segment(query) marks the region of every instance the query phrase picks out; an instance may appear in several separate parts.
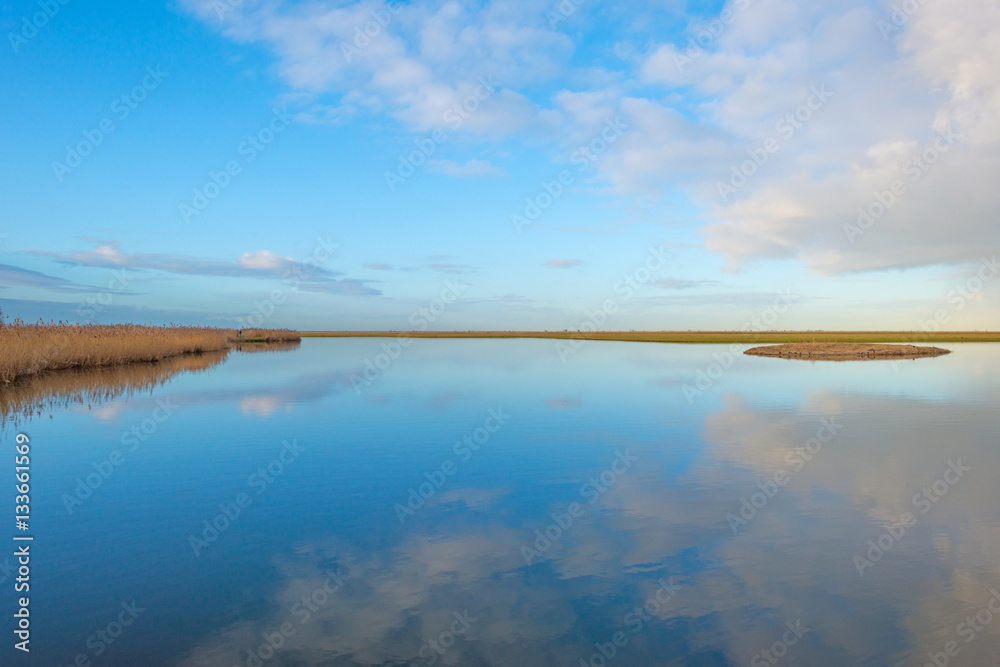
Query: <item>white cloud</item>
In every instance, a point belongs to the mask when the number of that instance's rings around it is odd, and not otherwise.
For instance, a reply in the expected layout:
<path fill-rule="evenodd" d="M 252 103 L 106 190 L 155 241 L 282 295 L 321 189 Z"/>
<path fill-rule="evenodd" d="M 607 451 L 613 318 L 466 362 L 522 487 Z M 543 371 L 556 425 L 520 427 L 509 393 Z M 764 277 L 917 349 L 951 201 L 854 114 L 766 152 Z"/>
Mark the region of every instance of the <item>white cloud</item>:
<path fill-rule="evenodd" d="M 722 254 L 733 271 L 758 258 L 794 258 L 823 273 L 977 261 L 984 245 L 993 248 L 1000 240 L 995 220 L 999 209 L 992 186 L 1000 176 L 997 143 L 1000 119 L 1000 8 L 969 0 L 946 4 L 924 3 L 894 41 L 882 39 L 877 22 L 892 10 L 858 1 L 802 5 L 775 1 L 757 4 L 737 14 L 723 34 L 693 61 L 678 68 L 674 57 L 686 52 L 669 43 L 653 50 L 641 67 L 644 80 L 690 91 L 685 100 L 698 99 L 692 111 L 679 118 L 668 106 L 645 100 L 622 100 L 622 111 L 637 124 L 619 154 L 601 164 L 620 191 L 649 190 L 656 181 L 682 188 L 713 221 L 704 228 L 707 249 Z M 898 178 L 907 188 L 883 217 L 853 243 L 843 229 Z M 728 198 L 720 197 L 718 183 L 729 183 L 733 170 L 769 137 L 777 137 L 780 149 Z M 813 87 L 827 85 L 834 96 L 787 140 L 776 130 L 778 119 L 800 107 Z M 955 129 L 962 137 L 914 180 L 914 161 L 946 127 Z"/>
<path fill-rule="evenodd" d="M 573 259 L 555 258 L 545 262 L 545 266 L 552 268 L 563 269 L 574 268 L 582 264 L 582 261 L 578 259 Z"/>
<path fill-rule="evenodd" d="M 250 269 L 262 269 L 269 270 L 286 269 L 295 264 L 296 260 L 291 257 L 285 257 L 283 258 L 268 250 L 262 250 L 251 253 L 244 253 L 238 261 L 239 266 Z"/>
<path fill-rule="evenodd" d="M 357 105 L 378 106 L 419 132 L 448 125 L 445 113 L 474 96 L 484 78 L 493 78 L 498 88 L 459 126 L 464 133 L 499 136 L 536 126 L 540 109 L 515 88 L 551 78 L 562 71 L 572 52 L 573 44 L 564 34 L 546 28 L 539 10 L 535 22 L 510 14 L 504 2 L 477 8 L 454 2 L 398 3 L 391 12 L 386 3 L 365 1 L 338 6 L 320 2 L 297 5 L 288 3 L 247 3 L 219 19 L 212 0 L 186 0 L 187 7 L 200 18 L 215 25 L 234 41 L 262 43 L 276 56 L 278 72 L 295 91 L 319 98 L 329 94 L 340 98 L 335 105 L 316 104 L 305 119 L 325 122 L 331 115 L 336 118 L 355 113 Z"/>
<path fill-rule="evenodd" d="M 644 36 L 611 22 L 608 48 L 573 42 L 577 32 L 550 28 L 543 17 L 546 8 L 518 0 L 502 0 L 480 7 L 442 0 L 408 2 L 366 41 L 354 37 L 387 7 L 382 2 L 324 3 L 248 2 L 220 20 L 208 0 L 186 0 L 192 11 L 236 41 L 262 44 L 274 54 L 277 68 L 301 106 L 300 121 L 342 122 L 359 114 L 387 114 L 418 133 L 448 125 L 446 113 L 476 95 L 484 77 L 493 77 L 495 90 L 455 127 L 474 141 L 528 135 L 552 148 L 554 161 L 565 160 L 565 152 L 592 140 L 609 119 L 620 117 L 629 130 L 595 161 L 598 180 L 608 182 L 619 196 L 687 197 L 699 210 L 706 248 L 723 256 L 729 269 L 738 270 L 761 258 L 792 258 L 821 273 L 832 273 L 976 261 L 982 247 L 1000 244 L 995 188 L 1000 168 L 1000 4 L 978 0 L 922 3 L 901 29 L 885 38 L 878 23 L 891 17 L 889 0 L 835 0 L 817 4 L 794 0 L 730 0 L 731 20 L 693 52 L 690 45 L 713 18 L 697 19 L 676 42 L 649 45 Z M 878 222 L 854 241 L 843 231 L 874 198 L 904 174 L 908 162 L 948 127 L 962 138 L 916 180 Z M 778 139 L 778 149 L 736 191 L 721 197 L 718 186 L 769 139 Z M 823 87 L 833 94 L 788 136 L 778 123 L 801 109 Z M 441 161 L 432 167 L 452 175 L 485 174 L 497 169 L 481 161 Z M 641 4 L 628 8 L 637 17 L 647 17 L 658 3 Z"/>
<path fill-rule="evenodd" d="M 342 272 L 324 268 L 312 257 L 302 261 L 289 257 L 282 257 L 266 249 L 242 254 L 235 262 L 199 258 L 190 256 L 155 253 L 124 253 L 116 242 L 96 247 L 93 251 L 81 251 L 70 253 L 59 253 L 47 251 L 30 251 L 30 254 L 51 258 L 61 263 L 73 266 L 120 268 L 161 271 L 174 274 L 234 278 L 280 279 L 300 290 L 333 294 L 354 295 L 380 295 L 380 291 L 368 285 L 370 281 L 345 278 Z"/>

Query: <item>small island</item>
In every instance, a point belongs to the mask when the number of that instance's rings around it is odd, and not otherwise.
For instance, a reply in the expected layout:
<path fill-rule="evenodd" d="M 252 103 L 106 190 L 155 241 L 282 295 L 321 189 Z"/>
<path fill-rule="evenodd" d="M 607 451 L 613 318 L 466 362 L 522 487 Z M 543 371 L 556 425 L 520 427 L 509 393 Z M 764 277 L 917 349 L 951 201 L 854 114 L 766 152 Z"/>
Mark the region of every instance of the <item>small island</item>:
<path fill-rule="evenodd" d="M 903 344 L 876 344 L 837 342 L 802 342 L 754 347 L 744 351 L 748 355 L 796 359 L 846 361 L 854 360 L 895 359 L 915 359 L 925 357 L 934 357 L 950 353 L 950 350 L 934 347 Z"/>

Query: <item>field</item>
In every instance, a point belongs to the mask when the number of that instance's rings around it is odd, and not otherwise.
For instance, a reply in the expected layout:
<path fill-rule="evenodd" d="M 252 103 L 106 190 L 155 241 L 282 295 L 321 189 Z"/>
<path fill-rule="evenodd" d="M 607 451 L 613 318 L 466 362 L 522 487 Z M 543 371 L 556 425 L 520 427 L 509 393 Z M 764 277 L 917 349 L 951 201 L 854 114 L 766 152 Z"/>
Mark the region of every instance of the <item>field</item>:
<path fill-rule="evenodd" d="M 230 337 L 230 342 L 255 343 L 279 343 L 296 342 L 300 341 L 300 333 L 286 329 L 242 329 L 241 337 L 237 337 L 236 331 L 229 331 Z"/>
<path fill-rule="evenodd" d="M 130 325 L 77 325 L 58 323 L 29 324 L 17 320 L 0 326 L 0 385 L 8 384 L 20 378 L 48 371 L 111 366 L 131 363 L 156 361 L 190 353 L 202 353 L 228 349 L 237 342 L 236 331 L 222 328 Z M 244 342 L 284 342 L 298 340 L 298 334 L 291 330 L 244 330 Z"/>
<path fill-rule="evenodd" d="M 948 331 L 929 333 L 918 331 L 670 331 L 607 331 L 593 332 L 559 331 L 525 332 L 511 331 L 465 332 L 442 331 L 438 332 L 318 332 L 300 332 L 302 337 L 395 337 L 400 336 L 414 338 L 532 338 L 677 343 L 755 343 L 830 342 L 879 343 L 964 342 L 1000 342 L 1000 332 L 970 331 L 966 332 Z"/>

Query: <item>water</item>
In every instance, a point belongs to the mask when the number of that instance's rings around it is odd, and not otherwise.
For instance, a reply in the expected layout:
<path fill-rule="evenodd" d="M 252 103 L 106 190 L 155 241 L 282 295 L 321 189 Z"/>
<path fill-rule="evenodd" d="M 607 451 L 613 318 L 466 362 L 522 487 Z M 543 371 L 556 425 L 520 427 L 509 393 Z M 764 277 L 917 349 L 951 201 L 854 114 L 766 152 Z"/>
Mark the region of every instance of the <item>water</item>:
<path fill-rule="evenodd" d="M 367 385 L 356 381 L 385 341 L 376 339 L 305 340 L 298 350 L 272 354 L 239 354 L 144 384 L 135 392 L 45 405 L 34 414 L 22 406 L 16 430 L 9 420 L 2 437 L 9 452 L 17 429 L 31 436 L 32 453 L 31 664 L 61 666 L 83 658 L 95 665 L 714 665 L 785 665 L 1000 664 L 1000 622 L 991 625 L 1000 592 L 1000 412 L 1000 344 L 947 345 L 954 354 L 916 361 L 808 362 L 738 356 L 727 371 L 729 346 L 589 342 L 562 362 L 552 340 L 417 340 Z M 12 517 L 12 491 L 3 492 L 0 515 Z M 15 575 L 1 571 L 7 592 Z"/>

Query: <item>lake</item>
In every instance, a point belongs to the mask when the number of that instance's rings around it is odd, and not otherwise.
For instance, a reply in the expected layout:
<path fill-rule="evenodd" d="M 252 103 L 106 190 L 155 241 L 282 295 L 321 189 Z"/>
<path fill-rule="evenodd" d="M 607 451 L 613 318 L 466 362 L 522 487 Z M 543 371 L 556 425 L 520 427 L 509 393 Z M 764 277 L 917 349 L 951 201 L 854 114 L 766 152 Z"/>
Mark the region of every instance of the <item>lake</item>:
<path fill-rule="evenodd" d="M 396 350 L 389 339 L 307 339 L 296 349 L 174 363 L 169 372 L 140 368 L 47 379 L 2 400 L 8 412 L 2 438 L 10 455 L 17 431 L 31 438 L 31 664 L 152 666 L 473 665 L 995 665 L 1000 654 L 1000 605 L 1000 344 L 947 344 L 952 355 L 911 361 L 809 362 L 743 356 L 744 346 L 587 342 L 562 359 L 553 340 L 416 340 Z M 6 591 L 17 576 L 12 546 L 0 560 Z M 2 493 L 3 515 L 13 516 L 13 489 Z"/>

